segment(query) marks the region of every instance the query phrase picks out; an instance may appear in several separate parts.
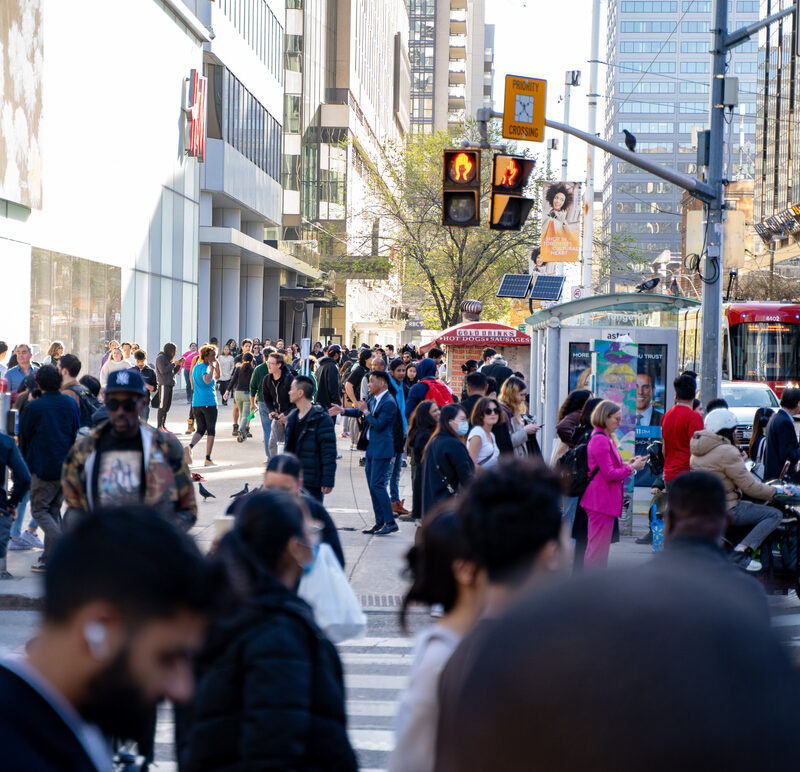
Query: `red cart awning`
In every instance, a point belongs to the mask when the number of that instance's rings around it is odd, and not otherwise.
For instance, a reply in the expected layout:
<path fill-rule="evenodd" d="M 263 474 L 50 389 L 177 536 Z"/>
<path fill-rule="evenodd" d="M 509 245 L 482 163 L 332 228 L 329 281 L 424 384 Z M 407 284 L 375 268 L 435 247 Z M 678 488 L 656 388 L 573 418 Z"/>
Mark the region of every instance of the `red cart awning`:
<path fill-rule="evenodd" d="M 432 347 L 445 345 L 450 346 L 528 346 L 532 343 L 529 335 L 509 326 L 494 322 L 484 322 L 478 321 L 460 323 L 442 332 L 432 341 L 420 347 L 420 352 L 424 354 Z"/>

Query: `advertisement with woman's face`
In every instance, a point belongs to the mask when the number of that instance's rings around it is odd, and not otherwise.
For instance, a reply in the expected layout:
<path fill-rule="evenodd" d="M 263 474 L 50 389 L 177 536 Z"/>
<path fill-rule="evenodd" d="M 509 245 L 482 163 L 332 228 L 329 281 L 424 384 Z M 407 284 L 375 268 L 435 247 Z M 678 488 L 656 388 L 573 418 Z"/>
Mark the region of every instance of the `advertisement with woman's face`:
<path fill-rule="evenodd" d="M 580 225 L 582 206 L 582 183 L 558 182 L 547 182 L 542 184 L 542 197 L 541 210 L 542 214 L 541 237 L 541 263 L 556 262 L 577 262 L 580 258 Z"/>

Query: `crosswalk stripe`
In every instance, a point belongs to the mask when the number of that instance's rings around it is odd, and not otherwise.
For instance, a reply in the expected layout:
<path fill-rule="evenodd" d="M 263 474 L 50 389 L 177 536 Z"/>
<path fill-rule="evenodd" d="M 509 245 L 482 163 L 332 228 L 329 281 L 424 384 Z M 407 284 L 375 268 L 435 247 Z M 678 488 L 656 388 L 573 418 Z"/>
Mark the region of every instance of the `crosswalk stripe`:
<path fill-rule="evenodd" d="M 413 649 L 413 640 L 409 638 L 393 637 L 380 638 L 376 637 L 353 638 L 338 644 L 339 649 L 364 648 L 401 648 L 410 650 Z"/>
<path fill-rule="evenodd" d="M 413 657 L 411 651 L 407 653 L 399 654 L 389 654 L 371 653 L 367 654 L 353 653 L 344 653 L 339 657 L 344 665 L 394 665 L 407 667 L 411 665 Z"/>
<path fill-rule="evenodd" d="M 345 674 L 345 681 L 346 687 L 350 688 L 373 689 L 392 689 L 401 690 L 405 688 L 407 684 L 407 675 L 401 675 L 351 674 Z"/>
<path fill-rule="evenodd" d="M 360 729 L 350 729 L 348 732 L 352 746 L 357 750 L 368 751 L 381 751 L 389 753 L 394 749 L 394 732 L 390 730 Z"/>
<path fill-rule="evenodd" d="M 397 709 L 397 703 L 393 701 L 347 700 L 346 709 L 348 717 L 394 717 Z"/>

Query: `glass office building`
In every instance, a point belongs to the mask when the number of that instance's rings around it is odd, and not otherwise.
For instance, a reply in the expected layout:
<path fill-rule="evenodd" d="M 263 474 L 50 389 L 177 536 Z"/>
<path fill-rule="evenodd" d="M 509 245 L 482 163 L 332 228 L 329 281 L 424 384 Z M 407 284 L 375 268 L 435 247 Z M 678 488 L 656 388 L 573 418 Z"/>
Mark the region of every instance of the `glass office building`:
<path fill-rule="evenodd" d="M 691 175 L 698 174 L 696 151 L 697 132 L 708 128 L 711 58 L 710 53 L 712 0 L 610 0 L 607 21 L 608 42 L 605 96 L 605 139 L 623 145 L 626 129 L 637 138 L 636 151 L 663 165 Z M 644 262 L 650 262 L 665 250 L 681 254 L 680 209 L 681 189 L 610 155 L 605 155 L 603 199 L 603 225 L 606 236 L 629 237 L 631 246 L 642 251 Z M 739 79 L 739 103 L 730 117 L 725 157 L 727 179 L 752 179 L 755 166 L 755 127 L 758 55 L 758 43 L 753 39 L 734 50 L 727 73 Z M 729 0 L 729 29 L 735 29 L 759 19 L 759 0 Z"/>

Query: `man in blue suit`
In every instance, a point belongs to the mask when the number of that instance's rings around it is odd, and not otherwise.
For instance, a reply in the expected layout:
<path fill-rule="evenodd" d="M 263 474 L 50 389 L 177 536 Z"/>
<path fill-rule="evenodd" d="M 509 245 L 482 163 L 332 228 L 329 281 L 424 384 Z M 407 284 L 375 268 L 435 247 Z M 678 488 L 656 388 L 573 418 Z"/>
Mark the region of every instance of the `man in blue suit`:
<path fill-rule="evenodd" d="M 766 437 L 764 480 L 771 480 L 779 477 L 784 465 L 788 460 L 792 467 L 787 475 L 787 479 L 793 477 L 793 467 L 800 458 L 800 446 L 795 429 L 794 416 L 800 413 L 800 388 L 785 388 L 780 401 L 781 408 L 771 417 L 767 426 Z"/>
<path fill-rule="evenodd" d="M 369 397 L 366 402 L 362 400 L 357 403 L 357 408 L 345 409 L 338 405 L 331 405 L 329 412 L 331 416 L 342 414 L 348 417 L 356 417 L 363 416 L 366 428 L 359 440 L 359 449 L 366 447 L 366 464 L 365 469 L 376 522 L 371 528 L 363 530 L 363 534 L 384 536 L 398 531 L 387 489 L 387 483 L 391 461 L 394 456 L 394 442 L 393 427 L 398 414 L 397 404 L 389 392 L 389 375 L 382 371 L 374 371 L 369 375 L 368 388 Z"/>

